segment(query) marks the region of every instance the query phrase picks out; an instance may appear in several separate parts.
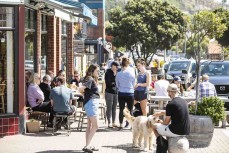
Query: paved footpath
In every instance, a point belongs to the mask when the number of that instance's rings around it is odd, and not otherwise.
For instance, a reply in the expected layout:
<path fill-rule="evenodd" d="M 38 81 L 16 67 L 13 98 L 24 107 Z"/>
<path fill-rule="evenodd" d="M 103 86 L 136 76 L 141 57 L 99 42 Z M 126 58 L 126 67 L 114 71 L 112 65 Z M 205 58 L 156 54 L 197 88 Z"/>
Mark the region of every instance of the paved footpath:
<path fill-rule="evenodd" d="M 62 131 L 59 135 L 51 136 L 51 129 L 45 132 L 41 132 L 37 134 L 28 133 L 24 135 L 8 136 L 0 138 L 0 153 L 82 153 L 81 148 L 82 149 L 85 143 L 85 132 L 80 132 L 76 131 L 76 123 L 72 124 L 73 130 L 70 135 L 71 136 L 66 136 Z M 100 128 L 96 134 L 92 143 L 96 146 L 100 148 L 99 153 L 139 153 L 144 152 L 137 149 L 133 149 L 131 146 L 132 138 L 132 134 L 130 130 L 117 131 L 117 129 L 107 129 L 104 123 L 100 122 Z M 213 139 L 210 146 L 206 148 L 196 149 L 191 148 L 188 153 L 229 153 L 229 126 L 225 129 L 219 128 L 215 128 L 214 133 Z M 155 153 L 155 148 L 150 152 Z"/>

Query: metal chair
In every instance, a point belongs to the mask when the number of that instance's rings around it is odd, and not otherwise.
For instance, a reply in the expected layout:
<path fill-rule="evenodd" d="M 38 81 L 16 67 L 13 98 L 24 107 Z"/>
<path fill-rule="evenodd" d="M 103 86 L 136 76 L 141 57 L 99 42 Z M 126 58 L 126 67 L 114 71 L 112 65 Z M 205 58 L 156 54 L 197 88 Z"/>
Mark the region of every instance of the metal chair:
<path fill-rule="evenodd" d="M 100 103 L 99 105 L 99 108 L 101 112 L 100 116 L 101 114 L 101 118 L 99 119 L 104 119 L 105 121 L 105 125 L 106 123 L 106 107 L 104 103 Z"/>
<path fill-rule="evenodd" d="M 87 119 L 86 113 L 83 109 L 81 112 L 80 110 L 80 113 L 78 125 L 77 129 L 78 131 L 82 131 L 83 124 L 87 124 L 83 122 L 85 121 L 83 120 Z"/>
<path fill-rule="evenodd" d="M 1 104 L 0 110 L 3 110 L 1 111 L 4 115 L 5 111 L 5 99 L 4 101 L 5 97 L 5 94 L 6 84 L 0 84 L 0 102 L 1 100 L 0 106 Z"/>
<path fill-rule="evenodd" d="M 49 115 L 50 114 L 46 112 L 34 111 L 29 107 L 26 108 L 26 109 L 29 115 L 29 118 L 32 119 L 36 119 L 42 121 L 44 128 L 44 132 L 46 130 L 48 122 Z"/>
<path fill-rule="evenodd" d="M 58 129 L 57 124 L 60 124 L 65 120 L 63 119 L 67 119 L 67 124 L 66 122 L 67 128 L 67 134 L 65 135 L 69 136 L 71 132 L 70 121 L 70 117 L 76 113 L 74 112 L 75 113 L 61 112 L 55 112 L 53 116 L 54 116 L 53 123 L 53 127 L 52 132 L 53 136 L 54 134 Z M 57 123 L 57 120 L 59 117 L 60 121 Z"/>

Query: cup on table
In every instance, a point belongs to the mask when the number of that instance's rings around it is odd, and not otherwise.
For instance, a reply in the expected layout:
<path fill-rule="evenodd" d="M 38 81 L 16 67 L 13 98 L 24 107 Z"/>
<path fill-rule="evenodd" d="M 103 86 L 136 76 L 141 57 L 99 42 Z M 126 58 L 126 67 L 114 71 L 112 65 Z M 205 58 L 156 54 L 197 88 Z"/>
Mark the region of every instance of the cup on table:
<path fill-rule="evenodd" d="M 83 86 L 82 85 L 82 83 L 79 83 L 79 87 Z"/>

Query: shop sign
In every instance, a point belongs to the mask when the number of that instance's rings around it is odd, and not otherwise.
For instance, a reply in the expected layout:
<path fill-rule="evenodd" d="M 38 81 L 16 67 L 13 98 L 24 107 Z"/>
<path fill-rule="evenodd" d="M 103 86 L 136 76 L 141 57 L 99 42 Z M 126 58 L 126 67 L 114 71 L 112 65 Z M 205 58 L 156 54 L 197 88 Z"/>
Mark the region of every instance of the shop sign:
<path fill-rule="evenodd" d="M 74 52 L 81 53 L 85 52 L 84 51 L 84 41 L 80 40 L 74 40 L 73 43 L 73 48 Z"/>

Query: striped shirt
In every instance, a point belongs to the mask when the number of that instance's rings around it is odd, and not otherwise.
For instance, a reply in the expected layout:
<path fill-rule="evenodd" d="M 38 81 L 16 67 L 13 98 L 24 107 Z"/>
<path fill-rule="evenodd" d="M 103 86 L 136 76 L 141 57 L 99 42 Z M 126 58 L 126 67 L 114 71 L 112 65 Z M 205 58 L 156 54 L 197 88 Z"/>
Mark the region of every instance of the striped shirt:
<path fill-rule="evenodd" d="M 200 83 L 200 90 L 199 88 L 200 94 L 200 98 L 207 97 L 217 96 L 216 90 L 214 85 L 208 81 L 203 81 L 205 82 Z"/>

